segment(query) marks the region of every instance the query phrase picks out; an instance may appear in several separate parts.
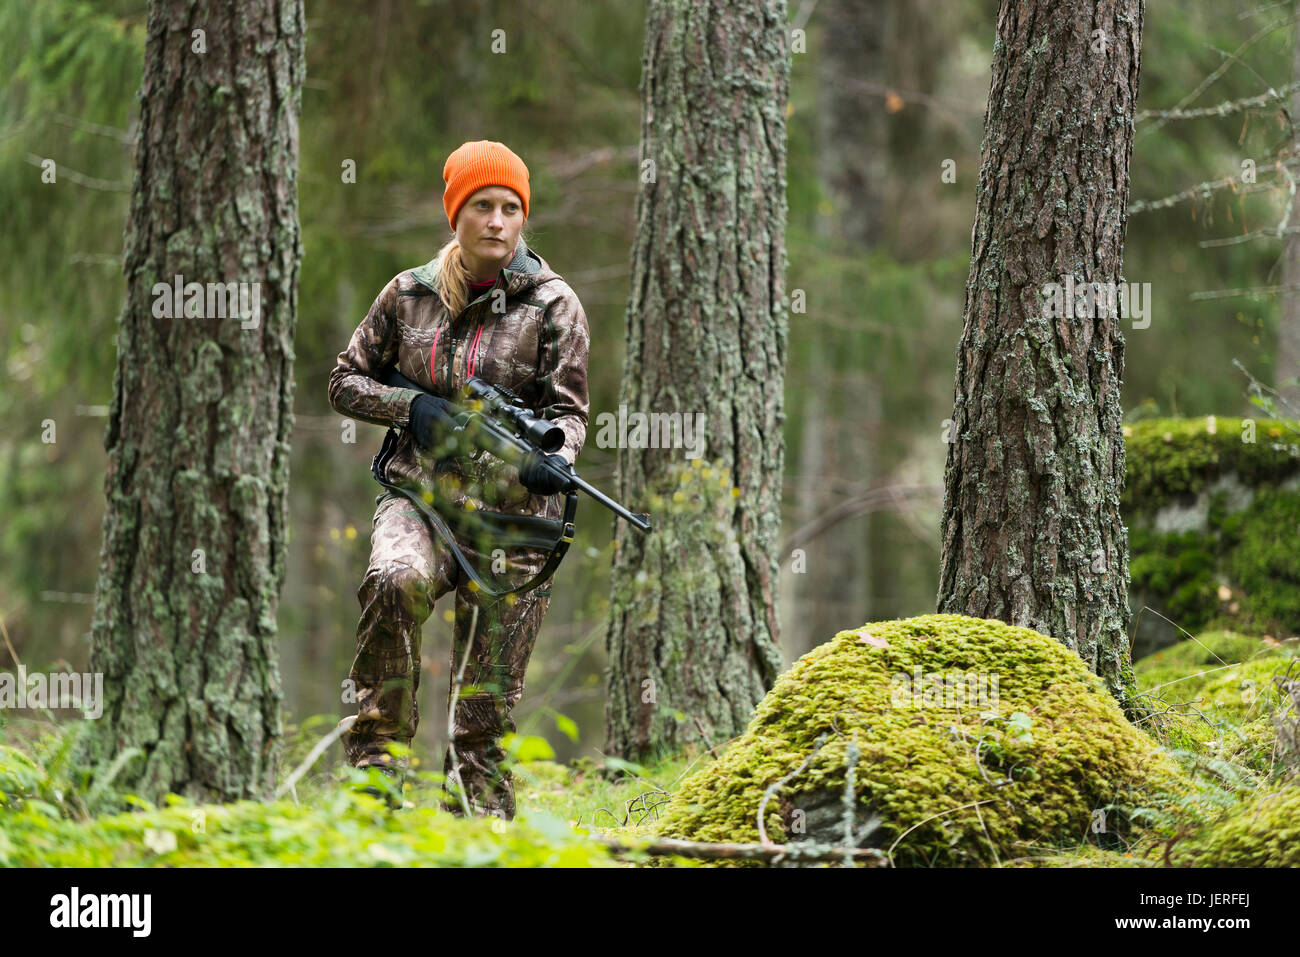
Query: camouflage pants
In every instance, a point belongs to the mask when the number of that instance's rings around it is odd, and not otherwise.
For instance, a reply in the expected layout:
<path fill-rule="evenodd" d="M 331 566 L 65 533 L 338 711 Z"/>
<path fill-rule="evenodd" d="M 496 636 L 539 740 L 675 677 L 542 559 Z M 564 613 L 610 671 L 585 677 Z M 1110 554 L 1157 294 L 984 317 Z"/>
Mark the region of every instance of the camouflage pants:
<path fill-rule="evenodd" d="M 384 749 L 390 741 L 410 745 L 418 724 L 421 628 L 438 598 L 456 589 L 449 687 L 454 685 L 470 634 L 474 606 L 479 608 L 474 640 L 455 707 L 453 737 L 444 759 L 445 786 L 443 808 L 460 815 L 462 805 L 454 790 L 458 777 L 472 812 L 513 818 L 515 812 L 512 776 L 503 765 L 502 736 L 517 729 L 510 713 L 522 696 L 526 668 L 549 601 L 549 582 L 534 590 L 493 600 L 476 594 L 449 551 L 409 499 L 387 490 L 376 498 L 370 564 L 357 593 L 362 610 L 357 632 L 357 653 L 349 674 L 358 704 L 357 721 L 342 739 L 349 763 L 357 767 L 392 763 Z M 508 578 L 517 583 L 541 569 L 546 552 L 514 547 L 504 551 Z M 487 570 L 478 551 L 461 541 L 460 547 L 481 575 Z"/>

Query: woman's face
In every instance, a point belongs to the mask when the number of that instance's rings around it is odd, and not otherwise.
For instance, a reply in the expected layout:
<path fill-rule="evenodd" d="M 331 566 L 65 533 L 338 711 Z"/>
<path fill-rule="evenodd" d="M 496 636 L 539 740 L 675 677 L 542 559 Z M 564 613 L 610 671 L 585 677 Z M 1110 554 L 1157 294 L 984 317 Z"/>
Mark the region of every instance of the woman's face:
<path fill-rule="evenodd" d="M 507 187 L 489 186 L 476 191 L 461 208 L 457 217 L 456 234 L 465 264 L 474 279 L 480 281 L 495 277 L 512 259 L 519 234 L 525 221 L 522 204 L 517 193 Z"/>

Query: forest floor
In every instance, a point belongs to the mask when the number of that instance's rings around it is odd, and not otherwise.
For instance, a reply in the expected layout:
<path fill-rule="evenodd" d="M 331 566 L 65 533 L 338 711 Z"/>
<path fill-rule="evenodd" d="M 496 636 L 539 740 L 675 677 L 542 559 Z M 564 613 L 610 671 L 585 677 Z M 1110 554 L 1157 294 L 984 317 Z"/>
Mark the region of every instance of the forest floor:
<path fill-rule="evenodd" d="M 585 758 L 566 766 L 547 759 L 521 760 L 514 764 L 517 816 L 512 823 L 489 818 L 461 819 L 440 810 L 441 778 L 415 765 L 396 811 L 357 788 L 368 780 L 380 784 L 382 776 L 319 762 L 278 801 L 195 805 L 173 794 L 161 808 L 132 795 L 82 793 L 72 784 L 69 754 L 80 722 L 57 727 L 5 717 L 0 731 L 0 801 L 0 866 L 564 866 L 627 867 L 650 862 L 646 854 L 609 848 L 594 835 L 632 845 L 650 835 L 659 814 L 686 777 L 715 760 L 709 752 L 685 754 L 642 766 L 611 759 L 604 766 Z M 1196 829 L 1181 829 L 1172 841 L 1154 818 L 1151 829 L 1104 848 L 1086 838 L 1070 846 L 1034 848 L 1012 863 L 1019 866 L 1078 867 L 1161 867 L 1222 863 L 1271 864 L 1292 853 L 1268 814 L 1295 815 L 1300 783 L 1278 746 L 1273 715 L 1288 713 L 1276 676 L 1297 657 L 1292 643 L 1222 631 L 1205 633 L 1136 663 L 1139 685 L 1156 703 L 1145 729 L 1189 772 L 1214 782 L 1208 810 L 1201 792 Z M 294 769 L 315 743 L 321 718 L 290 728 L 281 779 Z M 682 858 L 661 858 L 655 863 L 688 864 Z M 1282 829 L 1288 834 L 1299 825 L 1289 820 Z"/>

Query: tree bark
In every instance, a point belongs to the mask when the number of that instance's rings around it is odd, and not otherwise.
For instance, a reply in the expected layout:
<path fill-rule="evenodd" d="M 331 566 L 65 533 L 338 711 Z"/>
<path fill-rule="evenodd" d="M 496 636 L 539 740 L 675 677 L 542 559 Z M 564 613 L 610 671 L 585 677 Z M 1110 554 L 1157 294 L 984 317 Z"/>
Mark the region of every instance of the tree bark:
<path fill-rule="evenodd" d="M 815 231 L 835 257 L 845 263 L 879 244 L 884 234 L 889 141 L 884 98 L 866 94 L 857 79 L 879 87 L 887 84 L 886 47 L 889 25 L 889 0 L 833 0 L 823 5 L 822 46 L 817 60 L 819 90 L 816 162 L 819 180 L 827 185 L 830 203 L 816 215 Z M 873 369 L 857 364 L 858 344 L 868 331 L 822 329 L 816 332 L 807 390 L 799 464 L 797 527 L 801 527 L 848 497 L 839 478 L 868 488 L 875 477 L 872 439 L 879 411 Z M 793 631 L 786 643 L 798 656 L 826 641 L 840 630 L 857 627 L 869 619 L 871 605 L 871 515 L 864 512 L 805 545 L 805 573 L 789 575 L 794 596 Z M 846 424 L 847 431 L 827 427 L 827 422 Z"/>
<path fill-rule="evenodd" d="M 1003 0 L 999 11 L 962 332 L 957 361 L 952 437 L 947 459 L 938 611 L 990 618 L 1036 629 L 1074 649 L 1122 701 L 1132 686 L 1127 627 L 1128 543 L 1119 505 L 1124 473 L 1121 395 L 1124 341 L 1118 318 L 1045 318 L 1044 286 L 1072 275 L 1076 283 L 1120 281 L 1144 6 L 1142 0 Z"/>
<path fill-rule="evenodd" d="M 86 768 L 101 772 L 128 748 L 139 756 L 121 766 L 113 783 L 157 802 L 169 790 L 204 802 L 266 797 L 272 791 L 281 727 L 275 617 L 286 564 L 289 450 L 294 386 L 292 368 L 300 245 L 297 203 L 298 130 L 305 26 L 301 0 L 150 0 L 134 182 L 125 238 L 126 299 L 119 323 L 114 393 L 107 433 L 106 513 L 92 636 L 91 669 L 104 675 L 104 712 L 87 741 Z M 247 312 L 219 318 L 216 300 L 201 295 L 201 316 L 158 317 L 170 292 L 156 294 L 155 283 L 171 285 L 177 275 L 187 284 L 246 283 Z"/>
<path fill-rule="evenodd" d="M 1279 414 L 1286 417 L 1295 417 L 1300 414 L 1300 373 L 1300 270 L 1300 235 L 1290 234 L 1285 237 L 1283 255 L 1283 291 L 1274 379 L 1275 386 L 1284 405 L 1280 405 Z M 1300 155 L 1300 91 L 1291 97 L 1291 118 L 1293 133 L 1293 152 Z M 1300 26 L 1297 27 L 1292 60 L 1292 82 L 1300 82 Z M 1292 199 L 1288 226 L 1294 228 L 1300 224 L 1300 188 Z M 1300 14 L 1300 2 L 1296 10 Z"/>
<path fill-rule="evenodd" d="M 707 445 L 700 468 L 685 461 L 685 453 L 653 448 L 620 448 L 618 486 L 620 500 L 652 511 L 656 529 L 645 537 L 619 524 L 615 539 L 607 681 L 607 751 L 641 759 L 701 736 L 715 742 L 739 734 L 780 669 L 777 608 L 778 559 L 783 461 L 783 385 L 787 332 L 785 293 L 786 132 L 789 67 L 784 0 L 745 4 L 652 0 L 648 8 L 643 75 L 642 154 L 621 402 L 632 412 L 705 413 Z"/>

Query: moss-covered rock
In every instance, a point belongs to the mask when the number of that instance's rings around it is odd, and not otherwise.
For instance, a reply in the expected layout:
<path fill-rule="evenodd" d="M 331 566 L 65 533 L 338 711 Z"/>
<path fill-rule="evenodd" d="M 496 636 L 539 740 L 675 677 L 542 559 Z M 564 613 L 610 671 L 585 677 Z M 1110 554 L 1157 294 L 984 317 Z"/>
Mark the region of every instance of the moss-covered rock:
<path fill-rule="evenodd" d="M 1151 738 L 1128 724 L 1114 700 L 1076 654 L 1051 637 L 993 620 L 941 614 L 874 623 L 843 633 L 800 658 L 760 703 L 746 731 L 714 762 L 685 779 L 655 828 L 660 835 L 707 841 L 757 841 L 757 812 L 766 788 L 793 774 L 766 805 L 764 822 L 770 839 L 843 843 L 846 770 L 855 749 L 852 828 L 871 832 L 865 844 L 888 850 L 898 865 L 991 864 L 1035 853 L 1034 847 L 1074 847 L 1103 823 L 1106 836 L 1124 832 L 1126 807 L 1155 803 L 1186 790 L 1187 779 Z"/>
<path fill-rule="evenodd" d="M 1285 635 L 1300 633 L 1300 551 L 1294 547 L 1300 525 L 1300 424 L 1287 420 L 1202 417 L 1193 419 L 1153 419 L 1125 426 L 1126 480 L 1122 501 L 1123 514 L 1130 531 L 1131 605 L 1136 615 L 1133 655 L 1139 657 L 1182 638 L 1178 627 L 1192 633 L 1218 627 Z"/>
<path fill-rule="evenodd" d="M 1171 849 L 1171 862 L 1180 866 L 1223 867 L 1300 867 L 1300 787 L 1293 782 L 1274 789 L 1262 791 L 1250 800 L 1234 808 L 1212 825 L 1174 844 Z"/>
<path fill-rule="evenodd" d="M 1205 487 L 1231 472 L 1246 487 L 1276 484 L 1300 473 L 1299 423 L 1289 420 L 1216 417 L 1150 419 L 1124 426 L 1126 477 L 1121 503 L 1124 509 L 1151 513 L 1183 497 L 1200 493 Z"/>

